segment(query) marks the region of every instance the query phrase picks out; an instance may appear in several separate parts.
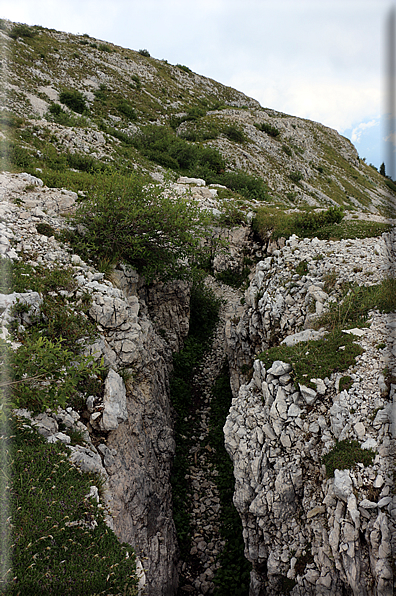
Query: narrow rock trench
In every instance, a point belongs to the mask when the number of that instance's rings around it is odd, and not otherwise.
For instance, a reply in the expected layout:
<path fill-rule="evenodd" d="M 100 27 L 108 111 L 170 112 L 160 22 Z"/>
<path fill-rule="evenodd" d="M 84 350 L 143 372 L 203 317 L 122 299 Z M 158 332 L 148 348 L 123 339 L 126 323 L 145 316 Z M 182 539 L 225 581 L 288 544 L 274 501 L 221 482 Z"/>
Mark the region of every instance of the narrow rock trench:
<path fill-rule="evenodd" d="M 193 377 L 193 408 L 190 417 L 193 428 L 188 456 L 188 470 L 185 476 L 188 487 L 186 505 L 190 523 L 191 543 L 188 552 L 181 552 L 179 591 L 178 595 L 190 594 L 196 596 L 215 593 L 214 579 L 220 564 L 218 558 L 226 544 L 220 533 L 221 521 L 220 517 L 221 511 L 220 495 L 216 482 L 218 472 L 211 458 L 213 450 L 209 440 L 212 391 L 213 385 L 220 374 L 226 360 L 225 337 L 225 326 L 228 319 L 234 317 L 242 310 L 240 301 L 242 293 L 209 277 L 205 282 L 222 302 L 219 314 L 219 320 L 211 346 L 205 354 Z"/>

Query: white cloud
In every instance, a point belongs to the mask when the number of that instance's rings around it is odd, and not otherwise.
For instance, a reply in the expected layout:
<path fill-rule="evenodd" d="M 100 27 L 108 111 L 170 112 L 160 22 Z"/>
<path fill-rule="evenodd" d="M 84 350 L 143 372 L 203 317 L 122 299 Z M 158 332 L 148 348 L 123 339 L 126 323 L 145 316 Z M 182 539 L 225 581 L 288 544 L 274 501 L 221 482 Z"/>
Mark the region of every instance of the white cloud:
<path fill-rule="evenodd" d="M 361 139 L 362 133 L 369 128 L 380 125 L 379 124 L 379 119 L 375 119 L 368 122 L 363 122 L 361 123 L 352 130 L 351 139 L 353 143 L 359 143 Z"/>

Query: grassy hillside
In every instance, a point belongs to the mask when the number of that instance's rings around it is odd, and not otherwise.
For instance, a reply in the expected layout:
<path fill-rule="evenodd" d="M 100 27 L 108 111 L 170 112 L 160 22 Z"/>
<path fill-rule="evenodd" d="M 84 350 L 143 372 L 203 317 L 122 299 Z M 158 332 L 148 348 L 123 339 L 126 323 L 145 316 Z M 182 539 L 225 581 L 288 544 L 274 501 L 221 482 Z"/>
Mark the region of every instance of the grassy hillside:
<path fill-rule="evenodd" d="M 258 198 L 291 206 L 299 205 L 328 206 L 332 204 L 390 215 L 393 191 L 375 168 L 360 160 L 353 145 L 335 131 L 320 124 L 261 107 L 258 102 L 233 89 L 193 72 L 186 65 L 175 65 L 151 57 L 147 50 L 134 51 L 83 35 L 66 34 L 38 26 L 32 27 L 2 20 L 0 27 L 2 71 L 0 131 L 2 135 L 1 166 L 35 172 L 37 167 L 45 171 L 93 171 L 110 166 L 118 170 L 138 168 L 152 173 L 169 169 L 175 173 L 202 177 L 208 182 L 217 182 L 233 188 L 228 172 L 243 172 L 263 182 Z M 234 191 L 246 187 L 239 181 Z M 5 137 L 12 142 L 6 146 Z"/>

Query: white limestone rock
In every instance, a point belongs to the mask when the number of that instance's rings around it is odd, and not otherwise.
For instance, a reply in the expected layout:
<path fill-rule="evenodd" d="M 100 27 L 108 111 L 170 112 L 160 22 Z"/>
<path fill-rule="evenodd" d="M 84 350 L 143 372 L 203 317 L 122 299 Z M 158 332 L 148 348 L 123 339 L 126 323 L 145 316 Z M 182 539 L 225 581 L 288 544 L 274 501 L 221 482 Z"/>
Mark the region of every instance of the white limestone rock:
<path fill-rule="evenodd" d="M 104 408 L 102 417 L 99 423 L 100 428 L 105 431 L 109 431 L 114 430 L 118 427 L 119 423 L 128 419 L 128 414 L 126 404 L 126 390 L 124 382 L 120 375 L 113 370 L 111 368 L 105 381 L 104 396 L 103 400 Z"/>

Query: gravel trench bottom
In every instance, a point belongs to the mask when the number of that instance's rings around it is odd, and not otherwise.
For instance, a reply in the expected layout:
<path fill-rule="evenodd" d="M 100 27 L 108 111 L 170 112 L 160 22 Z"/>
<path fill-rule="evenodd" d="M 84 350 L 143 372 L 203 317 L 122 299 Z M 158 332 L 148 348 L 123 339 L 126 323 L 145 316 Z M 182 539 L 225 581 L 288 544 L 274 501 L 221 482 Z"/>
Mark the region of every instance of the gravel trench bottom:
<path fill-rule="evenodd" d="M 188 467 L 185 477 L 187 484 L 186 512 L 189 518 L 191 541 L 188 552 L 181 552 L 179 589 L 178 596 L 189 594 L 196 596 L 211 594 L 248 595 L 248 582 L 246 587 L 241 585 L 241 579 L 235 578 L 235 588 L 231 591 L 224 592 L 225 586 L 223 580 L 228 575 L 226 570 L 221 568 L 219 557 L 225 556 L 224 548 L 228 548 L 222 526 L 225 510 L 233 509 L 231 516 L 237 516 L 233 523 L 240 525 L 239 545 L 243 552 L 242 526 L 237 513 L 232 504 L 233 485 L 221 495 L 219 491 L 219 457 L 228 459 L 226 452 L 220 453 L 225 447 L 221 432 L 221 444 L 217 449 L 213 447 L 214 442 L 213 418 L 219 411 L 219 407 L 212 413 L 213 387 L 222 373 L 224 383 L 224 366 L 226 362 L 225 335 L 225 322 L 240 310 L 240 292 L 216 281 L 212 278 L 208 278 L 206 283 L 223 302 L 219 314 L 219 320 L 210 349 L 205 354 L 193 377 L 193 407 L 190 416 L 193 427 L 187 459 Z M 249 575 L 249 563 L 242 561 L 243 570 L 235 571 Z M 229 471 L 233 471 L 231 461 L 225 461 Z M 224 411 L 224 419 L 228 412 Z"/>

